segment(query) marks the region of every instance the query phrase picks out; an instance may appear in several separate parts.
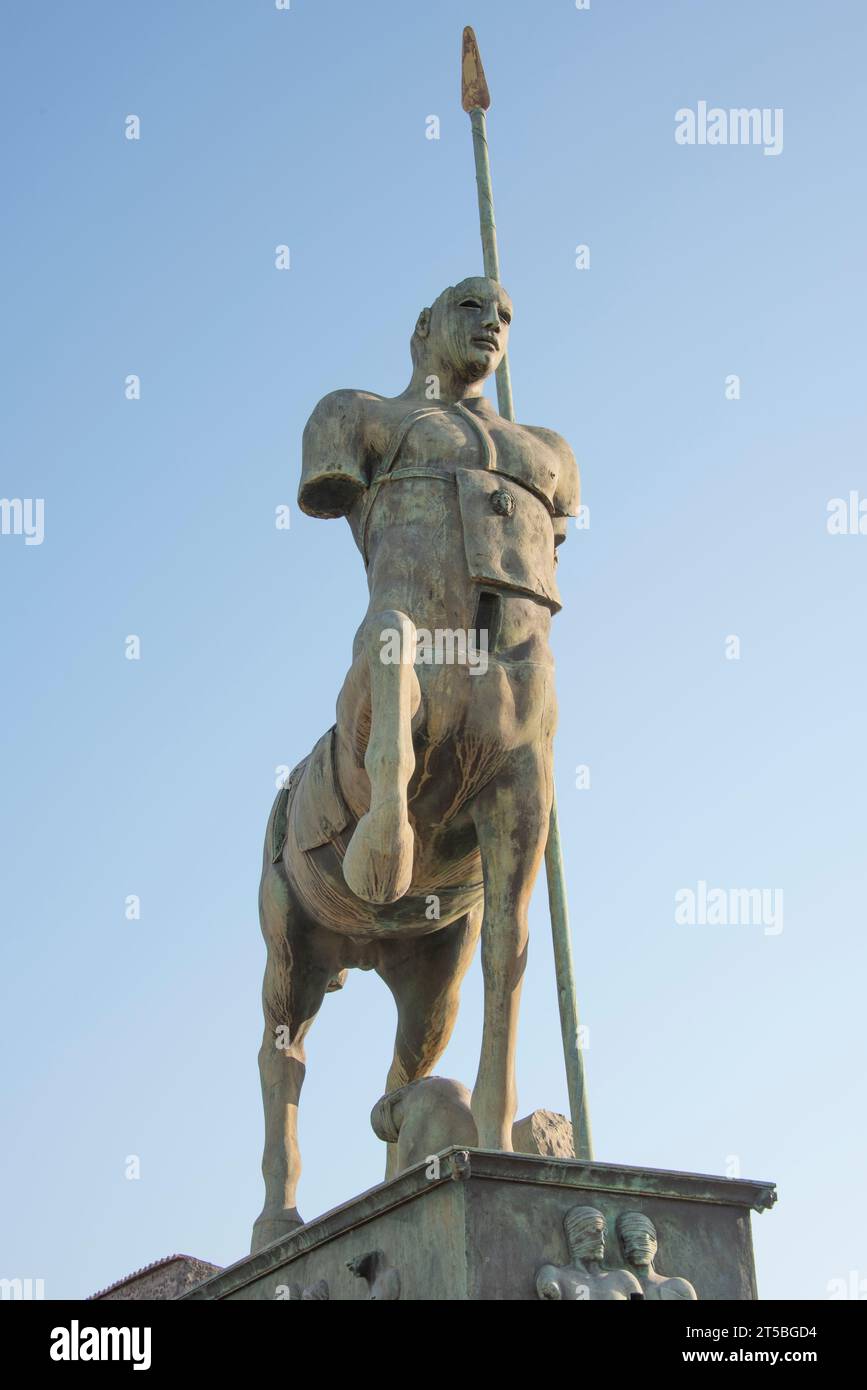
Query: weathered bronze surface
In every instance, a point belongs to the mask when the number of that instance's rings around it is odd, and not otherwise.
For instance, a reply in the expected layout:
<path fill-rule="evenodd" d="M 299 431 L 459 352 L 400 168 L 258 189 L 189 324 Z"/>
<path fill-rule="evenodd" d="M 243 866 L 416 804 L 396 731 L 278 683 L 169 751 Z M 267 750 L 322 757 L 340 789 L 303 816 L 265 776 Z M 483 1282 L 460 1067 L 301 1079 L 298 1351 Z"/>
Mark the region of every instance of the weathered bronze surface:
<path fill-rule="evenodd" d="M 471 1104 L 479 1145 L 509 1152 L 516 1106 L 515 1047 L 530 895 L 545 848 L 552 797 L 552 742 L 556 721 L 553 662 L 549 644 L 551 615 L 560 607 L 555 553 L 578 506 L 578 475 L 571 449 L 555 432 L 502 419 L 481 391 L 505 355 L 513 306 L 500 284 L 474 277 L 448 289 L 419 315 L 411 341 L 413 373 L 406 391 L 391 399 L 363 390 L 336 391 L 319 402 L 305 429 L 299 504 L 307 514 L 321 518 L 346 517 L 365 562 L 370 597 L 337 706 L 337 721 L 277 796 L 266 834 L 259 912 L 268 952 L 263 993 L 265 1024 L 260 1061 L 266 1128 L 263 1164 L 267 1200 L 253 1232 L 254 1251 L 297 1227 L 297 1108 L 305 1067 L 304 1040 L 327 991 L 339 987 L 348 968 L 375 969 L 395 996 L 399 1022 L 387 1093 L 430 1073 L 446 1045 L 456 1017 L 460 985 L 481 932 L 485 1000 L 481 1056 Z M 421 659 L 422 636 L 439 633 L 452 640 Z"/>
<path fill-rule="evenodd" d="M 616 1220 L 616 1229 L 620 1244 L 629 1265 L 641 1284 L 646 1299 L 660 1301 L 697 1300 L 696 1290 L 688 1280 L 679 1276 L 667 1276 L 656 1270 L 655 1265 L 659 1244 L 656 1228 L 652 1220 L 644 1212 L 632 1211 L 621 1211 Z"/>
<path fill-rule="evenodd" d="M 393 1171 L 396 1176 L 444 1149 L 454 1146 L 477 1147 L 477 1131 L 471 1108 L 471 1094 L 461 1083 L 449 1078 L 430 1076 L 413 1082 L 380 1098 L 371 1112 L 371 1124 L 378 1138 L 397 1147 Z M 516 1152 L 548 1155 L 567 1158 L 575 1157 L 571 1125 L 565 1116 L 546 1110 L 537 1110 L 512 1125 L 512 1149 Z"/>
<path fill-rule="evenodd" d="M 607 1228 L 604 1215 L 594 1206 L 575 1206 L 567 1211 L 563 1223 L 571 1260 L 566 1266 L 544 1265 L 537 1272 L 535 1282 L 538 1298 L 548 1301 L 626 1301 L 645 1297 L 636 1276 L 624 1269 L 604 1267 Z"/>

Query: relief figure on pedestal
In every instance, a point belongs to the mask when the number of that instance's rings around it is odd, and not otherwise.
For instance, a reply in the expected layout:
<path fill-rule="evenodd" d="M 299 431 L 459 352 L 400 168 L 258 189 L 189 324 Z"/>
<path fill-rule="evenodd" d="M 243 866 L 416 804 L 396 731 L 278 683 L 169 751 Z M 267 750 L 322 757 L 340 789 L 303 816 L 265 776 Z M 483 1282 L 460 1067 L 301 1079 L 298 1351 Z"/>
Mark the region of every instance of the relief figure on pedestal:
<path fill-rule="evenodd" d="M 603 1301 L 640 1299 L 644 1297 L 641 1285 L 635 1276 L 625 1269 L 604 1269 L 606 1224 L 603 1214 L 594 1207 L 577 1206 L 567 1212 L 563 1223 L 571 1259 L 568 1266 L 543 1265 L 536 1273 L 536 1289 L 538 1297 L 543 1300 L 588 1301 Z"/>
<path fill-rule="evenodd" d="M 698 1296 L 692 1284 L 684 1278 L 676 1276 L 670 1277 L 655 1271 L 654 1264 L 658 1249 L 658 1239 L 656 1229 L 651 1219 L 639 1211 L 629 1211 L 620 1213 L 616 1222 L 616 1231 L 626 1259 L 641 1283 L 646 1299 L 651 1300 L 697 1300 Z"/>

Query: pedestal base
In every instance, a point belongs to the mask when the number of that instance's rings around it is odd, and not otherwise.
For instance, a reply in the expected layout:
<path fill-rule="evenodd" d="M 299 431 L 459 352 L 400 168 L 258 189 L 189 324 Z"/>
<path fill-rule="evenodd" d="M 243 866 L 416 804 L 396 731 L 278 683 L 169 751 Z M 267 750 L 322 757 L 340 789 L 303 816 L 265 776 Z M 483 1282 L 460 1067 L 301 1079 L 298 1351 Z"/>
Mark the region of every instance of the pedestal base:
<path fill-rule="evenodd" d="M 628 1260 L 617 1233 L 617 1218 L 626 1212 L 640 1212 L 653 1223 L 658 1241 L 656 1273 L 693 1286 L 700 1300 L 754 1300 L 757 1296 L 749 1213 L 770 1208 L 777 1196 L 772 1183 L 518 1154 L 452 1148 L 336 1208 L 261 1251 L 230 1266 L 181 1296 L 191 1300 L 270 1299 L 536 1300 L 536 1273 L 542 1265 L 567 1266 L 570 1262 L 563 1221 L 574 1207 L 591 1207 L 602 1213 L 606 1224 L 605 1269 L 638 1271 Z"/>

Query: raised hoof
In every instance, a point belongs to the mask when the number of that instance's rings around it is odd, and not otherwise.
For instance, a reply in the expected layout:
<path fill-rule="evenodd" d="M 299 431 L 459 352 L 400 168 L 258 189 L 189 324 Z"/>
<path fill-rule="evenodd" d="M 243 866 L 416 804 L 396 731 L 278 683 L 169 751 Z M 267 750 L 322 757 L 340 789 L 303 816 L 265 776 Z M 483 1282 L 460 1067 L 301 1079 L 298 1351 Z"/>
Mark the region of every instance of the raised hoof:
<path fill-rule="evenodd" d="M 264 1212 L 259 1216 L 254 1224 L 251 1242 L 251 1254 L 254 1254 L 281 1239 L 284 1239 L 305 1224 L 295 1207 L 274 1215 L 269 1215 Z"/>
<path fill-rule="evenodd" d="M 360 819 L 352 836 L 343 861 L 343 876 L 350 890 L 359 898 L 374 905 L 385 905 L 401 899 L 409 889 L 412 878 L 414 850 L 413 834 L 403 806 L 386 804 L 370 810 Z"/>

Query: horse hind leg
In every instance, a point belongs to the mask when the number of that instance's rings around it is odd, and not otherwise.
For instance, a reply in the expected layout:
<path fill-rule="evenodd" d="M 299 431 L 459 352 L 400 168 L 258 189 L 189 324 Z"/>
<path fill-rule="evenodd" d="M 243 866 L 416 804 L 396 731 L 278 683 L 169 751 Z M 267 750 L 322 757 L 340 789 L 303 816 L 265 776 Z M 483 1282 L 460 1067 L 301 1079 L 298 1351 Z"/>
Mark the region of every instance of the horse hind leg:
<path fill-rule="evenodd" d="M 362 900 L 379 905 L 395 902 L 406 894 L 412 880 L 414 845 L 407 807 L 407 788 L 415 767 L 411 722 L 422 697 L 414 667 L 417 632 L 410 618 L 398 610 L 382 610 L 367 621 L 364 639 L 364 649 L 369 673 L 371 701 L 371 725 L 364 763 L 370 783 L 370 808 L 360 819 L 347 847 L 343 863 L 343 876 L 350 890 Z"/>
<path fill-rule="evenodd" d="M 264 1034 L 258 1058 L 266 1128 L 262 1167 L 265 1189 L 265 1206 L 254 1224 L 251 1246 L 252 1254 L 303 1224 L 296 1205 L 296 1192 L 302 1166 L 297 1139 L 298 1104 L 306 1070 L 305 1039 L 327 991 L 342 985 L 341 967 L 327 934 L 299 913 L 281 869 L 266 858 L 260 895 L 261 924 L 268 951 L 263 987 Z"/>

